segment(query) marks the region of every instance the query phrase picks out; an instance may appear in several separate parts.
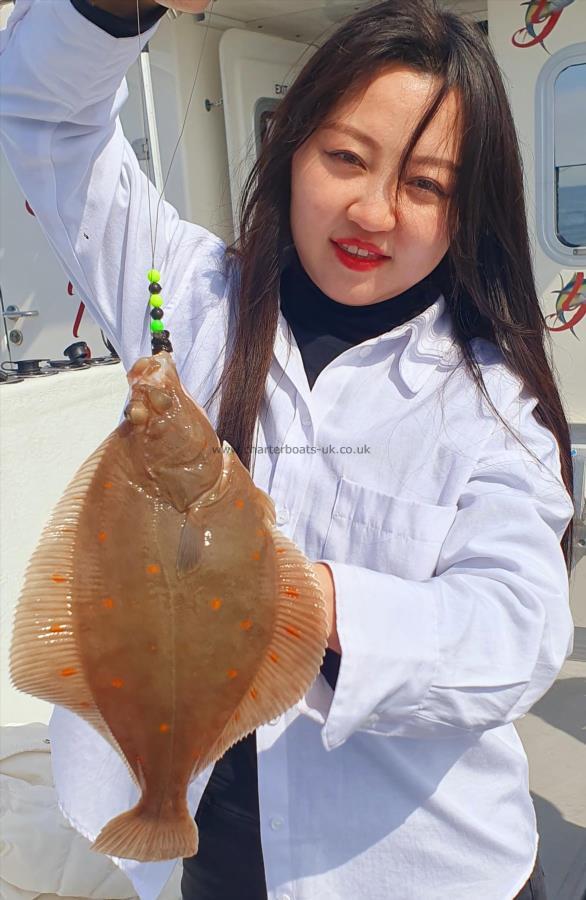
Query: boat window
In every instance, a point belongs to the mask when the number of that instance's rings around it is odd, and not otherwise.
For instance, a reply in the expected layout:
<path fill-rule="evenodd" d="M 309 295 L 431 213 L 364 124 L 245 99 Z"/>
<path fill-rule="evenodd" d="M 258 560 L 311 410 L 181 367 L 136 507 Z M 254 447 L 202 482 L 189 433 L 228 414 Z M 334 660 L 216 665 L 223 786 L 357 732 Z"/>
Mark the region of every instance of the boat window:
<path fill-rule="evenodd" d="M 584 113 L 586 106 L 586 63 L 566 67 L 556 78 L 554 88 L 554 161 L 556 181 L 556 232 L 560 241 L 570 247 L 586 246 L 586 117 Z"/>
<path fill-rule="evenodd" d="M 586 104 L 586 43 L 570 45 L 554 54 L 543 67 L 536 85 L 536 187 L 537 229 L 540 244 L 549 257 L 567 268 L 583 267 L 586 254 L 586 118 L 583 114 Z"/>

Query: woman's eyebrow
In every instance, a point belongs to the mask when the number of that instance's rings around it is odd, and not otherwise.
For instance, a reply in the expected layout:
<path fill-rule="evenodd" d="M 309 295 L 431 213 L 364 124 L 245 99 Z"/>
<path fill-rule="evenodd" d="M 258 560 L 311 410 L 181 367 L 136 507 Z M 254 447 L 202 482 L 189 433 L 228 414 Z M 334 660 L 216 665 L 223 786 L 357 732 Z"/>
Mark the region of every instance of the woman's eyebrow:
<path fill-rule="evenodd" d="M 381 146 L 377 141 L 368 134 L 348 124 L 336 123 L 331 123 L 323 126 L 323 130 L 333 130 L 347 134 L 376 150 L 380 150 Z M 416 164 L 429 165 L 434 165 L 448 169 L 455 173 L 459 171 L 460 167 L 450 160 L 430 155 L 420 155 L 412 157 L 412 162 Z"/>

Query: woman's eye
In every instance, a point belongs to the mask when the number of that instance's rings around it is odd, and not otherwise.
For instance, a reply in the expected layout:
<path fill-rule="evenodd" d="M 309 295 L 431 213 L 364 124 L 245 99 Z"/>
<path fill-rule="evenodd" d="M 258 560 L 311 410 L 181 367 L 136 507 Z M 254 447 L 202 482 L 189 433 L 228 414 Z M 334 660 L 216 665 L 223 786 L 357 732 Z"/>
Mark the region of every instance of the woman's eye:
<path fill-rule="evenodd" d="M 341 161 L 346 162 L 352 165 L 356 164 L 360 165 L 360 160 L 352 154 L 348 152 L 344 151 L 333 151 L 326 154 L 329 156 L 335 158 L 341 159 Z"/>
<path fill-rule="evenodd" d="M 417 179 L 413 182 L 416 186 L 421 187 L 421 189 L 427 192 L 433 192 L 440 196 L 444 194 L 443 190 L 435 183 L 427 179 L 421 178 Z"/>

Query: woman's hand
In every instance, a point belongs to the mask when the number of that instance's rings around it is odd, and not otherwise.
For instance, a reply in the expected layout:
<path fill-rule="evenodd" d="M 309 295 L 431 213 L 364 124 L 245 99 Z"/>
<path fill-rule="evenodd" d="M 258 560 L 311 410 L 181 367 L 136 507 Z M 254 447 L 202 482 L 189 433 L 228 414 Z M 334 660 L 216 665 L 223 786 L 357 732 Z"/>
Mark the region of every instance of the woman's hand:
<path fill-rule="evenodd" d="M 195 14 L 203 12 L 211 5 L 212 0 L 157 0 L 158 5 L 183 12 Z"/>
<path fill-rule="evenodd" d="M 212 0 L 159 0 L 138 0 L 139 15 L 145 15 L 162 6 L 182 12 L 195 14 L 203 12 L 207 7 L 211 6 Z M 120 18 L 136 20 L 137 0 L 93 0 L 93 5 Z"/>

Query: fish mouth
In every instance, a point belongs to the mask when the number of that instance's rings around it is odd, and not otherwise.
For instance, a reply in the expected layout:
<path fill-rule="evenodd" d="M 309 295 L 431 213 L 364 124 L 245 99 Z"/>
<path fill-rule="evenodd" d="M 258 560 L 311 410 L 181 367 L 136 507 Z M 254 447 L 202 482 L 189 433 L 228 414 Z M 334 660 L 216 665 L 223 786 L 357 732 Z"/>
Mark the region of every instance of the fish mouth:
<path fill-rule="evenodd" d="M 163 387 L 169 377 L 176 370 L 170 354 L 164 351 L 155 356 L 143 357 L 137 360 L 128 372 L 127 377 L 131 388 L 138 384 L 145 383 L 159 387 Z"/>

